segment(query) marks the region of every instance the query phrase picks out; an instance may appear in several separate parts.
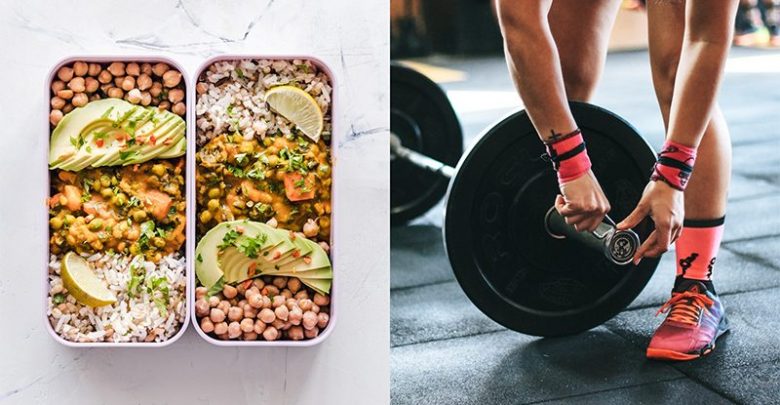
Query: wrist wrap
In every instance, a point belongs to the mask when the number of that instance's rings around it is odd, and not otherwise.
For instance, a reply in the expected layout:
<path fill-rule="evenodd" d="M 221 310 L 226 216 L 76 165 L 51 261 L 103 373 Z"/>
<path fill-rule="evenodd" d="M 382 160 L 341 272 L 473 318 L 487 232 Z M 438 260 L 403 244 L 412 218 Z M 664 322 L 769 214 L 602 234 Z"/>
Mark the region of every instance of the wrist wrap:
<path fill-rule="evenodd" d="M 576 129 L 575 131 L 557 138 L 554 137 L 550 143 L 546 143 L 547 155 L 557 173 L 559 184 L 562 184 L 577 179 L 587 172 L 591 167 L 591 163 L 587 153 L 584 141 L 580 130 Z"/>
<path fill-rule="evenodd" d="M 692 172 L 696 157 L 696 149 L 668 140 L 664 144 L 662 150 L 658 155 L 658 159 L 654 166 L 651 181 L 662 181 L 666 183 L 677 190 L 684 191 Z"/>

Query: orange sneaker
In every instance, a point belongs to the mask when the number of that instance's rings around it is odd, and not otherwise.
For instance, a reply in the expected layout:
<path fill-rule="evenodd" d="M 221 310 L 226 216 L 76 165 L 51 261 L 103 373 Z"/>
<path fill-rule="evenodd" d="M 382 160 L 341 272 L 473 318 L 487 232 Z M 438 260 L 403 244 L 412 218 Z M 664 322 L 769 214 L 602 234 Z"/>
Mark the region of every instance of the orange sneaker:
<path fill-rule="evenodd" d="M 719 298 L 700 281 L 683 279 L 672 293 L 672 297 L 660 308 L 657 314 L 668 313 L 667 317 L 654 334 L 647 349 L 647 357 L 652 359 L 665 360 L 692 360 L 708 354 L 715 348 L 716 339 L 728 331 L 728 322 L 725 316 L 725 310 Z"/>

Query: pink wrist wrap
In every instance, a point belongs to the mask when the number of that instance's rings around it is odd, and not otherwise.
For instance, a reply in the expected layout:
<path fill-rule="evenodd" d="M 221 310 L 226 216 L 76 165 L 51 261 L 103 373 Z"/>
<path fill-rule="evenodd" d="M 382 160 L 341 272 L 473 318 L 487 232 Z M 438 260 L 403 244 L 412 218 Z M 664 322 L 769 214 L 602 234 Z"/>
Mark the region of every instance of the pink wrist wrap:
<path fill-rule="evenodd" d="M 591 167 L 591 163 L 586 151 L 584 140 L 579 129 L 566 135 L 562 138 L 546 144 L 547 153 L 557 173 L 559 184 L 562 184 L 577 179 L 587 172 Z"/>
<path fill-rule="evenodd" d="M 651 181 L 662 181 L 666 183 L 677 190 L 684 191 L 692 172 L 696 157 L 696 149 L 671 141 L 666 141 L 661 151 L 658 155 L 658 159 L 654 167 L 651 177 Z"/>

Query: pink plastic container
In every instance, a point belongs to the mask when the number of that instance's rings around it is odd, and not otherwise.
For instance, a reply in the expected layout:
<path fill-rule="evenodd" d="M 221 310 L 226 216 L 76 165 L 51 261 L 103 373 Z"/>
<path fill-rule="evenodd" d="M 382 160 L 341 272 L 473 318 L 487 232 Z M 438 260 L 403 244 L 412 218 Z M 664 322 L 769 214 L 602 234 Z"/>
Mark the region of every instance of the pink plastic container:
<path fill-rule="evenodd" d="M 339 102 L 337 91 L 337 81 L 331 69 L 323 62 L 316 57 L 297 55 L 272 56 L 266 55 L 221 55 L 211 58 L 204 62 L 196 71 L 192 81 L 193 85 L 189 86 L 188 125 L 190 135 L 188 139 L 188 173 L 195 174 L 195 157 L 189 153 L 196 151 L 195 108 L 197 101 L 195 87 L 200 76 L 209 66 L 216 62 L 242 60 L 246 59 L 255 60 L 308 60 L 328 76 L 332 87 L 331 106 L 332 133 L 331 138 L 332 173 L 331 200 L 332 211 L 331 215 L 330 250 L 331 262 L 334 274 L 330 294 L 330 317 L 328 325 L 315 338 L 296 341 L 288 340 L 267 341 L 263 340 L 249 341 L 215 339 L 202 331 L 194 311 L 194 294 L 189 295 L 191 300 L 189 307 L 192 312 L 190 316 L 193 323 L 193 327 L 202 338 L 214 345 L 231 347 L 242 346 L 283 347 L 305 347 L 319 344 L 331 334 L 337 318 L 337 301 L 336 297 L 338 276 L 337 263 L 334 259 L 341 239 L 337 234 L 338 211 L 338 200 L 341 171 L 338 167 L 337 160 L 337 146 L 341 140 L 341 124 L 338 120 Z M 195 182 L 191 180 L 188 184 L 188 202 L 192 208 L 188 208 L 188 220 L 190 224 L 194 224 L 196 220 L 195 203 Z M 189 226 L 187 230 L 188 249 L 187 253 L 188 257 L 194 257 L 195 226 Z M 196 284 L 194 270 L 189 280 L 190 284 L 189 291 L 194 291 Z"/>
<path fill-rule="evenodd" d="M 82 348 L 104 347 L 113 347 L 154 348 L 168 346 L 180 338 L 185 332 L 190 322 L 190 309 L 186 308 L 186 315 L 178 332 L 167 340 L 162 342 L 89 342 L 83 343 L 66 340 L 54 331 L 49 321 L 47 313 L 49 292 L 48 269 L 50 255 L 49 246 L 49 216 L 48 207 L 44 204 L 42 215 L 44 215 L 46 227 L 43 233 L 46 238 L 42 241 L 47 247 L 47 251 L 43 265 L 43 319 L 47 330 L 54 340 L 66 346 Z M 181 73 L 184 84 L 187 103 L 192 104 L 191 87 L 187 73 L 179 64 L 168 58 L 153 56 L 112 56 L 82 56 L 70 57 L 60 61 L 52 68 L 45 83 L 44 94 L 46 117 L 45 131 L 47 139 L 46 158 L 47 166 L 45 182 L 47 193 L 50 193 L 50 178 L 51 172 L 48 168 L 49 142 L 51 133 L 48 115 L 50 109 L 51 91 L 50 87 L 60 67 L 78 61 L 98 63 L 123 62 L 147 62 L 151 63 L 164 62 L 175 68 Z M 194 250 L 194 237 L 193 228 L 189 224 L 186 228 L 185 257 L 186 261 L 185 274 L 188 280 L 185 296 L 185 305 L 189 306 L 193 295 L 191 285 L 193 276 L 191 257 Z M 194 200 L 190 195 L 194 182 L 194 166 L 190 163 L 194 162 L 193 143 L 189 143 L 186 155 L 186 179 L 185 196 L 188 215 L 186 220 L 190 221 L 192 210 L 194 210 Z M 189 142 L 195 139 L 191 135 L 194 128 L 193 121 L 189 115 L 186 118 L 187 129 L 186 136 Z"/>

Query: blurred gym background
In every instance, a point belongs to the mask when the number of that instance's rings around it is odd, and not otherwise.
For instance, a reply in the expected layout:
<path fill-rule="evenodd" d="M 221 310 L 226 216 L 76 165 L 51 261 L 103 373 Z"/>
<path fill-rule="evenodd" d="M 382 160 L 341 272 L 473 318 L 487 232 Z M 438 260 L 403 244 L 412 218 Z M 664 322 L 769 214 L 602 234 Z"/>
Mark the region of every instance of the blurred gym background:
<path fill-rule="evenodd" d="M 578 336 L 558 339 L 540 339 L 507 331 L 475 309 L 454 280 L 441 240 L 443 202 L 407 224 L 394 224 L 391 239 L 391 307 L 392 401 L 397 404 L 512 403 L 556 403 L 576 400 L 586 403 L 624 403 L 641 402 L 777 403 L 775 380 L 780 382 L 780 348 L 766 339 L 780 323 L 776 309 L 780 301 L 780 220 L 775 211 L 780 201 L 780 155 L 774 153 L 780 146 L 780 54 L 777 50 L 777 1 L 742 0 L 734 46 L 729 58 L 719 100 L 728 121 L 734 144 L 734 163 L 726 231 L 716 280 L 736 330 L 714 354 L 694 364 L 669 365 L 645 361 L 643 351 L 658 321 L 652 314 L 668 297 L 674 275 L 674 254 L 665 255 L 653 279 L 629 308 L 603 326 Z M 486 127 L 523 106 L 507 73 L 500 36 L 491 0 L 391 0 L 391 49 L 393 61 L 421 72 L 442 87 L 457 115 L 463 131 L 463 144 L 466 148 Z M 652 87 L 647 49 L 647 20 L 640 0 L 625 0 L 619 12 L 611 38 L 606 67 L 592 102 L 620 115 L 633 124 L 656 150 L 662 144 L 664 129 Z"/>

